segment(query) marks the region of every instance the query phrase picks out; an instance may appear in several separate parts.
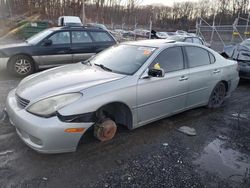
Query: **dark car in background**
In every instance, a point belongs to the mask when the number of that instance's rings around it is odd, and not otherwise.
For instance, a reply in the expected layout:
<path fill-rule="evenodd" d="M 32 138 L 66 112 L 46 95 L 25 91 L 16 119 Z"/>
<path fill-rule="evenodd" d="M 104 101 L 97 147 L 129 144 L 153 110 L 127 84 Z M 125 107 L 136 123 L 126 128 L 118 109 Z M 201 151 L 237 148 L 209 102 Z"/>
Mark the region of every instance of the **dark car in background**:
<path fill-rule="evenodd" d="M 246 79 L 250 79 L 250 39 L 247 39 L 242 42 L 238 44 L 225 46 L 222 53 L 221 54 L 223 57 L 232 59 L 237 61 L 239 66 L 239 73 L 240 77 Z"/>
<path fill-rule="evenodd" d="M 0 67 L 4 67 L 11 73 L 17 76 L 26 76 L 31 74 L 42 68 L 48 68 L 87 60 L 88 58 L 117 43 L 114 37 L 107 31 L 99 28 L 93 27 L 89 27 L 81 26 L 75 27 L 62 27 L 52 28 L 45 30 L 30 38 L 23 43 L 7 45 L 0 47 Z"/>

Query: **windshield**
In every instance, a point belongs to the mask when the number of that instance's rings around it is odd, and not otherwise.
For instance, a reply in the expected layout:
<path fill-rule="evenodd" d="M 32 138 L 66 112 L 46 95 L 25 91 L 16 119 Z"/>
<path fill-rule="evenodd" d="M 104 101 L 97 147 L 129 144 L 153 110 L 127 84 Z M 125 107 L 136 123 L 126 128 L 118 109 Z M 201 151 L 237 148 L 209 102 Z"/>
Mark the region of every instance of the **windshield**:
<path fill-rule="evenodd" d="M 114 46 L 104 51 L 96 56 L 92 59 L 90 59 L 90 64 L 98 66 L 106 70 L 122 74 L 131 75 L 138 71 L 139 69 L 153 53 L 156 49 L 157 48 L 140 46 L 126 45 L 122 44 L 120 45 Z"/>
<path fill-rule="evenodd" d="M 52 30 L 48 29 L 47 30 L 43 30 L 45 31 L 40 32 L 37 34 L 27 39 L 26 42 L 30 43 L 35 45 L 36 44 L 38 43 L 53 32 Z"/>

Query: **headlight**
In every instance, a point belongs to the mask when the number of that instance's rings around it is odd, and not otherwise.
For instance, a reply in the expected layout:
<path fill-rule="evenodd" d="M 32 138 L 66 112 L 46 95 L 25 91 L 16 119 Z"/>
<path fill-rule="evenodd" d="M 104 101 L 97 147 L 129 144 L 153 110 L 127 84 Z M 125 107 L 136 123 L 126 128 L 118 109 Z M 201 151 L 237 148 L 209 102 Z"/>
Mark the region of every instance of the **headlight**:
<path fill-rule="evenodd" d="M 44 99 L 33 104 L 27 108 L 27 111 L 33 114 L 44 117 L 49 117 L 55 114 L 55 112 L 67 105 L 72 103 L 76 101 L 83 96 L 82 95 L 81 93 L 69 93 L 71 94 L 67 94 L 59 95 Z"/>

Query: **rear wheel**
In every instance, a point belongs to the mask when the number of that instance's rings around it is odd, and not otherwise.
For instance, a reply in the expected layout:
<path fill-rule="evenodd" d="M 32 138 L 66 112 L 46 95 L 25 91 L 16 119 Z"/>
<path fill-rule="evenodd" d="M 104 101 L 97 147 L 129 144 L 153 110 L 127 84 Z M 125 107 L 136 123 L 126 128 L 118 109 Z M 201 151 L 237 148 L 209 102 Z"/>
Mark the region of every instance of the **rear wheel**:
<path fill-rule="evenodd" d="M 109 119 L 106 119 L 104 120 L 100 123 L 95 125 L 94 130 L 94 135 L 98 140 L 102 141 L 106 141 L 111 140 L 114 136 L 117 130 L 117 128 L 116 124 L 113 120 Z"/>
<path fill-rule="evenodd" d="M 8 70 L 13 74 L 16 76 L 20 77 L 24 77 L 29 75 L 33 73 L 35 70 L 34 64 L 33 60 L 29 57 L 25 55 L 19 55 L 11 58 L 8 66 Z"/>
<path fill-rule="evenodd" d="M 217 108 L 221 106 L 224 101 L 226 94 L 226 87 L 224 83 L 222 82 L 221 82 L 217 84 L 211 94 L 208 105 L 208 108 Z"/>

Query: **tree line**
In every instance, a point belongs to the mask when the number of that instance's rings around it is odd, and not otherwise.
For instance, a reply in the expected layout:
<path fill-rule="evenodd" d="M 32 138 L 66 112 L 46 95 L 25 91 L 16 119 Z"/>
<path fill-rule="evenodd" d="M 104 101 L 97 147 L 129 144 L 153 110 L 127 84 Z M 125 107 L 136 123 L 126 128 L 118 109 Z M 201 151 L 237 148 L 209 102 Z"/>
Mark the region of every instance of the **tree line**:
<path fill-rule="evenodd" d="M 187 30 L 195 27 L 197 17 L 201 17 L 207 20 L 211 25 L 214 17 L 217 25 L 232 24 L 237 16 L 247 18 L 249 11 L 249 0 L 201 0 L 197 2 L 188 2 L 174 3 L 173 6 L 152 5 L 142 6 L 143 0 L 85 0 L 85 12 L 88 22 L 97 22 L 109 25 L 121 26 L 122 25 L 133 27 L 135 25 L 139 25 L 148 26 L 151 19 L 154 27 L 167 29 L 165 30 L 183 29 Z M 42 19 L 56 21 L 59 16 L 66 15 L 81 16 L 82 12 L 82 6 L 83 0 L 0 0 L 0 16 L 8 15 L 11 16 L 40 14 Z"/>

